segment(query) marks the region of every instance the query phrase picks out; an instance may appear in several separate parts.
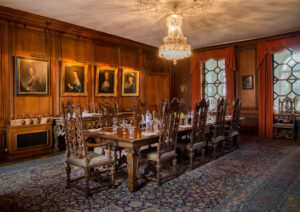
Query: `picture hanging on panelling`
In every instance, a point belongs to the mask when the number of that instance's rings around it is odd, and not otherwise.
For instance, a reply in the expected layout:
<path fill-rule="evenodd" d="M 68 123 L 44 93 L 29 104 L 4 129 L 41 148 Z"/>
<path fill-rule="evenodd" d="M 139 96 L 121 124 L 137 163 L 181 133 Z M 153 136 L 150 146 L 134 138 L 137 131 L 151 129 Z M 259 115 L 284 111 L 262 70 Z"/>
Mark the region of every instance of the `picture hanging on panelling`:
<path fill-rule="evenodd" d="M 15 82 L 16 86 L 15 87 L 16 95 L 20 96 L 22 95 L 39 96 L 43 95 L 45 96 L 49 95 L 49 78 L 50 62 L 49 60 L 33 58 L 16 57 L 15 62 L 16 60 L 15 67 Z"/>
<path fill-rule="evenodd" d="M 251 75 L 247 75 L 249 76 L 242 76 L 242 89 L 253 89 L 253 76 Z"/>
<path fill-rule="evenodd" d="M 139 96 L 139 71 L 137 71 L 130 69 L 123 69 L 122 76 L 122 96 Z"/>
<path fill-rule="evenodd" d="M 97 66 L 96 75 L 96 87 L 95 85 L 96 90 L 95 92 L 96 96 L 117 96 L 117 78 L 118 68 L 107 66 Z"/>
<path fill-rule="evenodd" d="M 88 80 L 87 71 L 88 65 L 83 63 L 67 62 L 63 62 L 62 65 L 61 82 L 62 96 L 87 96 L 87 84 Z"/>

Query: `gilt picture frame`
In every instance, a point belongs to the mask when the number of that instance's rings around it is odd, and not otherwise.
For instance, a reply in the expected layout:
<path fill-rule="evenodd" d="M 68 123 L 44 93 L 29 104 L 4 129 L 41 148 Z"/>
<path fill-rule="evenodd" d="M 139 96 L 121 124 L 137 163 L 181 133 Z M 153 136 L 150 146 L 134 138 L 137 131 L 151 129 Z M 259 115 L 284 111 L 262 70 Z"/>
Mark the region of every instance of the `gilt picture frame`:
<path fill-rule="evenodd" d="M 98 96 L 117 96 L 117 92 L 118 72 L 118 68 L 109 66 L 97 66 L 96 71 L 96 78 L 95 95 Z"/>
<path fill-rule="evenodd" d="M 61 95 L 64 96 L 87 96 L 87 92 L 88 74 L 87 76 L 88 65 L 84 63 L 72 62 L 64 62 L 66 61 L 62 62 L 61 83 Z"/>
<path fill-rule="evenodd" d="M 49 91 L 50 61 L 45 59 L 16 56 L 15 59 L 15 92 L 16 96 L 49 96 Z"/>
<path fill-rule="evenodd" d="M 122 96 L 139 96 L 139 71 L 131 69 L 123 69 L 122 74 Z"/>

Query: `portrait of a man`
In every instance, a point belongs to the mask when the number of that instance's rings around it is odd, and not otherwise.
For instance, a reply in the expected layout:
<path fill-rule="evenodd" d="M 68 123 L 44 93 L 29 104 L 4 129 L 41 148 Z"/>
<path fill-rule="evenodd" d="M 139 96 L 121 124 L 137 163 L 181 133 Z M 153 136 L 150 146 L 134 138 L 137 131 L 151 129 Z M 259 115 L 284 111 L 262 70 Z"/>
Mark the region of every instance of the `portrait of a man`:
<path fill-rule="evenodd" d="M 123 71 L 122 89 L 122 95 L 125 96 L 138 96 L 139 94 L 139 72 L 137 71 L 125 69 Z"/>
<path fill-rule="evenodd" d="M 85 96 L 87 93 L 87 65 L 78 63 L 63 63 L 62 72 L 62 89 L 63 87 L 62 95 L 67 96 Z"/>
<path fill-rule="evenodd" d="M 115 96 L 117 95 L 116 91 L 117 87 L 117 73 L 118 69 L 113 67 L 103 66 L 99 66 L 97 67 L 96 78 L 96 96 Z"/>
<path fill-rule="evenodd" d="M 19 95 L 48 95 L 49 87 L 49 70 L 50 62 L 47 60 L 30 58 L 16 57 L 16 94 Z"/>

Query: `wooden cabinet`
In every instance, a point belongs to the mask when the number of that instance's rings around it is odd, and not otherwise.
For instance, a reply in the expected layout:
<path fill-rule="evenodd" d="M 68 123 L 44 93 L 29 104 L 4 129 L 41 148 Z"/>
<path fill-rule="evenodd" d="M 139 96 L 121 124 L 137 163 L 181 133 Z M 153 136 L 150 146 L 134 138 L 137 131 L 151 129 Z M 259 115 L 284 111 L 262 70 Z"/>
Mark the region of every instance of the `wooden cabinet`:
<path fill-rule="evenodd" d="M 8 150 L 7 155 L 8 159 L 16 159 L 42 154 L 49 153 L 53 151 L 52 144 L 52 124 L 40 124 L 38 125 L 34 125 L 12 126 L 8 126 L 6 135 L 7 149 Z"/>

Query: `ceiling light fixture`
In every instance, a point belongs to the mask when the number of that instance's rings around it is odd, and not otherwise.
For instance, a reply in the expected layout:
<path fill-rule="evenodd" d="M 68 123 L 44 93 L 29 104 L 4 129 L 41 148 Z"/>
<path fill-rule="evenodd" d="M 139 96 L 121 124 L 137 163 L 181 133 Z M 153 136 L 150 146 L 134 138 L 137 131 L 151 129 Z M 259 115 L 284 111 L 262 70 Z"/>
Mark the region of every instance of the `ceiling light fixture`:
<path fill-rule="evenodd" d="M 196 15 L 203 10 L 210 7 L 213 3 L 214 0 L 136 0 L 136 3 L 139 10 L 144 12 L 151 13 L 155 15 L 164 16 L 168 15 L 167 19 L 168 35 L 163 40 L 164 44 L 159 47 L 159 56 L 168 60 L 172 60 L 175 65 L 178 60 L 191 56 L 191 46 L 186 43 L 187 39 L 183 34 L 181 29 L 182 23 L 182 16 L 187 16 Z"/>
<path fill-rule="evenodd" d="M 186 43 L 187 39 L 183 34 L 181 29 L 182 23 L 182 18 L 180 15 L 176 14 L 171 14 L 173 15 L 168 16 L 167 20 L 168 32 L 168 36 L 167 36 L 163 39 L 164 43 L 164 44 L 159 47 L 159 56 L 168 60 L 173 60 L 174 65 L 176 65 L 178 59 L 179 60 L 188 57 L 191 55 L 191 46 L 187 44 Z"/>

